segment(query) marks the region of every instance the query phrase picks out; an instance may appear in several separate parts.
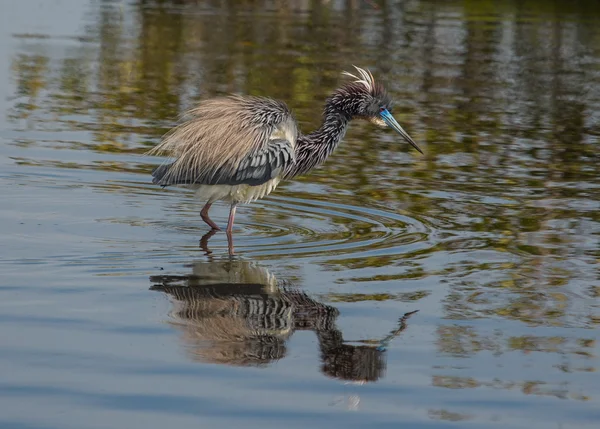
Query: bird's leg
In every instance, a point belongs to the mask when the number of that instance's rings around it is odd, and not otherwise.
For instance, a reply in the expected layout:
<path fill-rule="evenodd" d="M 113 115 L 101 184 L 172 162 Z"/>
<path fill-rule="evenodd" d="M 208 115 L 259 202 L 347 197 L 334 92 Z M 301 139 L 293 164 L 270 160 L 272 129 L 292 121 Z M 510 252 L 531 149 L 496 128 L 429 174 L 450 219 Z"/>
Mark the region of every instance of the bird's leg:
<path fill-rule="evenodd" d="M 237 203 L 232 203 L 229 216 L 228 223 L 226 231 L 229 234 L 233 233 L 232 232 L 233 224 L 236 211 Z"/>
<path fill-rule="evenodd" d="M 229 254 L 232 255 L 234 254 L 233 243 L 232 231 L 234 220 L 237 204 L 238 203 L 232 203 L 230 210 L 229 218 L 228 223 L 226 230 L 227 237 L 228 241 L 228 246 Z"/>
<path fill-rule="evenodd" d="M 207 202 L 203 208 L 202 209 L 200 213 L 202 220 L 206 223 L 214 230 L 220 231 L 221 230 L 210 218 L 208 214 L 209 211 L 212 204 L 213 203 Z"/>
<path fill-rule="evenodd" d="M 235 255 L 233 244 L 233 239 L 232 234 L 228 233 L 227 232 L 228 248 L 228 253 L 230 257 Z"/>

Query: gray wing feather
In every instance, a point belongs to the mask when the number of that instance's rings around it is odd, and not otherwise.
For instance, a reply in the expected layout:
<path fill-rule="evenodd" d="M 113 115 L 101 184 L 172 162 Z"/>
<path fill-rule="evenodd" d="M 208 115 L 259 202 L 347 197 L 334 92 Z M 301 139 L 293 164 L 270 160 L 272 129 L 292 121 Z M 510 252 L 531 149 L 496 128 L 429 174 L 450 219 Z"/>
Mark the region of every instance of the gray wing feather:
<path fill-rule="evenodd" d="M 234 185 L 245 184 L 253 186 L 260 185 L 278 176 L 291 164 L 295 162 L 295 158 L 293 146 L 287 139 L 271 139 L 266 146 L 255 151 L 240 161 L 237 169 L 231 174 L 228 169 L 220 169 L 209 173 L 198 171 L 194 174 L 187 172 L 182 176 L 173 175 L 171 170 L 173 164 L 161 165 L 153 171 L 153 183 L 163 186 L 186 184 L 227 185 Z"/>

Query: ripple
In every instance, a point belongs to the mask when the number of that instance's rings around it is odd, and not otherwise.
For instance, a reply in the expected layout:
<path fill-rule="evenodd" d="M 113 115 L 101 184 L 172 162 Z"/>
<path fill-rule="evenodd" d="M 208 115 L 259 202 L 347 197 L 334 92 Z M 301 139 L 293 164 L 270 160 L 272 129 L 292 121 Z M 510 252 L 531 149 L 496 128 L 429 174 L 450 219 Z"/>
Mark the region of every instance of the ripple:
<path fill-rule="evenodd" d="M 397 254 L 411 251 L 418 247 L 429 247 L 434 245 L 432 238 L 436 229 L 427 223 L 409 215 L 377 208 L 370 208 L 312 199 L 273 196 L 268 199 L 257 202 L 252 205 L 254 211 L 246 216 L 238 216 L 234 230 L 234 240 L 236 252 L 255 257 L 272 255 L 302 257 L 325 255 L 330 256 L 354 254 Z"/>

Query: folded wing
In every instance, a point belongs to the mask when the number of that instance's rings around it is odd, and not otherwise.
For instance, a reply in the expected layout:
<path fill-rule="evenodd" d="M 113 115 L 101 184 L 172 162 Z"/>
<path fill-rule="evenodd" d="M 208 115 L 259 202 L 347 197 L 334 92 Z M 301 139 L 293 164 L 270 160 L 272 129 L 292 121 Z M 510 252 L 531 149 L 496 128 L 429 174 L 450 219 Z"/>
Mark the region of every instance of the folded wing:
<path fill-rule="evenodd" d="M 287 166 L 294 162 L 294 150 L 289 141 L 280 139 L 269 140 L 267 147 L 256 150 L 243 159 L 232 173 L 227 165 L 215 171 L 204 172 L 200 170 L 193 172 L 186 170 L 177 170 L 175 163 L 161 165 L 153 171 L 153 183 L 165 186 L 187 184 L 226 185 L 235 185 L 244 184 L 255 186 L 262 184 L 281 175 Z"/>

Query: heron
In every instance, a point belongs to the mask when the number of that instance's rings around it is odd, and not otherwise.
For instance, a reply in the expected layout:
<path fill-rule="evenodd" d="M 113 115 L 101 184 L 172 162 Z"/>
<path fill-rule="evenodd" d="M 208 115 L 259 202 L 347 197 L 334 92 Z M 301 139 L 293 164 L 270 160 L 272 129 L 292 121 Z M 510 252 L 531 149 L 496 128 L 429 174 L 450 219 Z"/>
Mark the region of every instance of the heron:
<path fill-rule="evenodd" d="M 226 229 L 231 253 L 232 231 L 237 205 L 263 198 L 272 192 L 282 180 L 287 180 L 308 172 L 323 163 L 340 144 L 352 119 L 365 119 L 381 127 L 390 127 L 422 155 L 422 150 L 392 115 L 392 100 L 383 85 L 375 79 L 369 70 L 354 66 L 356 70 L 355 74 L 348 72 L 341 73 L 351 79 L 335 90 L 325 102 L 321 127 L 308 134 L 302 134 L 292 113 L 285 103 L 268 97 L 233 95 L 207 99 L 187 112 L 188 119 L 165 134 L 162 141 L 148 153 L 170 155 L 171 160 L 157 167 L 152 173 L 154 183 L 162 187 L 177 186 L 195 190 L 197 198 L 205 202 L 200 214 L 204 222 L 215 232 L 221 229 L 208 215 L 213 203 L 219 200 L 230 202 L 230 211 Z"/>

